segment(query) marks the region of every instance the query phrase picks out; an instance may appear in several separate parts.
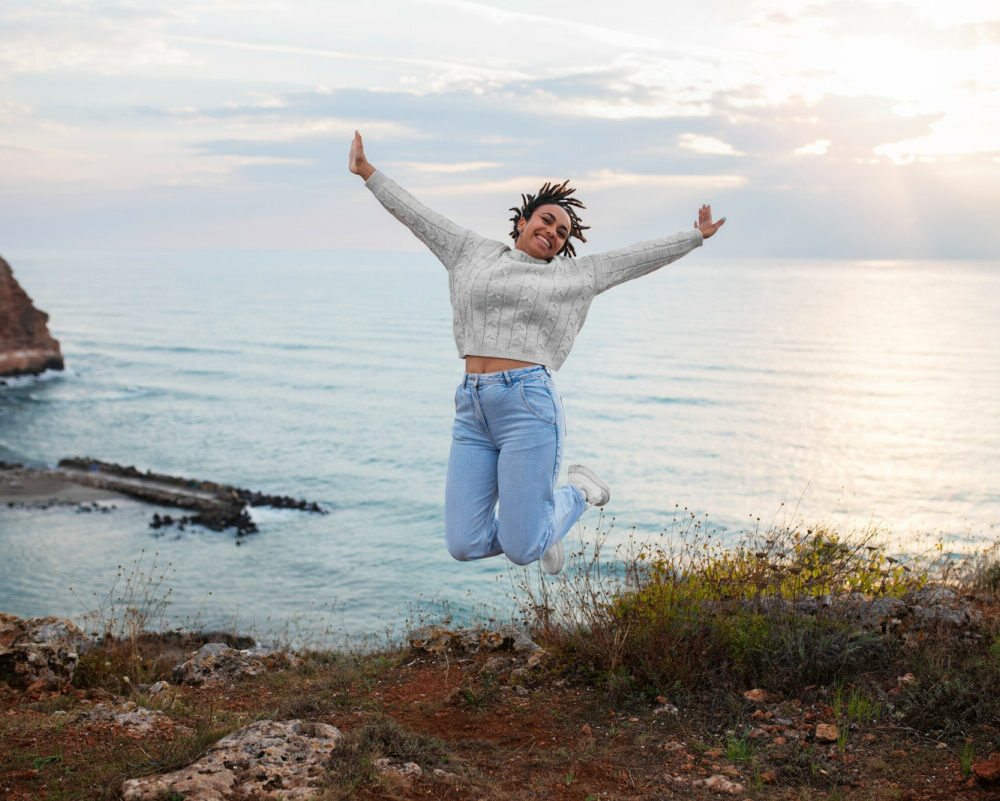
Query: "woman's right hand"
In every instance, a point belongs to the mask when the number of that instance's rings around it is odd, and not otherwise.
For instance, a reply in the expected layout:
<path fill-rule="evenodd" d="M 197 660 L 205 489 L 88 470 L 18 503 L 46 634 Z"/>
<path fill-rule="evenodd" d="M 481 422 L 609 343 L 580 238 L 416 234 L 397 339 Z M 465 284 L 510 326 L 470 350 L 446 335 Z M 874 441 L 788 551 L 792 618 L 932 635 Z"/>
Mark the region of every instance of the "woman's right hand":
<path fill-rule="evenodd" d="M 350 149 L 349 162 L 349 171 L 360 176 L 367 181 L 370 176 L 375 172 L 375 168 L 368 162 L 365 156 L 363 142 L 360 133 L 356 130 Z"/>

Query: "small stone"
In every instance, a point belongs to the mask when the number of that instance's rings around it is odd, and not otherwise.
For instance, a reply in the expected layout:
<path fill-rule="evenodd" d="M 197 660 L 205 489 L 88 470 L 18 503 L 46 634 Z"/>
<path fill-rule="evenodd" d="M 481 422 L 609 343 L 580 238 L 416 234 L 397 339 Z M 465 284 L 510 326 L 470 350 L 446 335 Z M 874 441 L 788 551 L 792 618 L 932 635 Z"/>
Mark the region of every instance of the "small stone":
<path fill-rule="evenodd" d="M 705 757 L 711 759 L 715 759 L 720 757 L 724 754 L 723 749 L 719 748 L 713 748 L 705 751 L 704 754 Z"/>
<path fill-rule="evenodd" d="M 814 734 L 816 740 L 822 742 L 836 742 L 839 736 L 839 732 L 837 726 L 833 724 L 821 723 L 816 726 Z"/>
<path fill-rule="evenodd" d="M 897 678 L 897 682 L 898 686 L 905 686 L 916 682 L 916 677 L 911 673 L 907 673 Z"/>
<path fill-rule="evenodd" d="M 374 761 L 373 765 L 378 773 L 382 775 L 393 776 L 404 780 L 408 782 L 422 777 L 422 770 L 419 764 L 413 762 L 399 763 L 389 758 L 379 758 Z"/>
<path fill-rule="evenodd" d="M 788 741 L 787 737 L 782 736 L 778 736 L 772 739 L 772 744 L 777 745 L 785 745 Z"/>
<path fill-rule="evenodd" d="M 539 648 L 532 653 L 527 660 L 526 665 L 528 669 L 534 669 L 544 662 L 549 657 L 548 653 L 543 649 Z"/>
<path fill-rule="evenodd" d="M 977 762 L 972 765 L 972 772 L 981 782 L 991 784 L 1000 781 L 1000 753 L 994 751 L 988 759 Z"/>
<path fill-rule="evenodd" d="M 745 692 L 743 695 L 746 700 L 757 703 L 766 703 L 769 696 L 765 690 L 761 689 L 752 689 Z"/>
<path fill-rule="evenodd" d="M 737 795 L 743 792 L 745 788 L 742 784 L 731 780 L 720 774 L 716 774 L 704 780 L 704 786 L 714 792 L 732 795 Z"/>
<path fill-rule="evenodd" d="M 487 659 L 483 665 L 481 672 L 488 674 L 496 674 L 502 671 L 504 660 L 499 657 L 494 656 Z"/>
<path fill-rule="evenodd" d="M 773 784 L 777 782 L 778 775 L 776 771 L 772 769 L 764 771 L 760 774 L 760 779 L 763 784 Z"/>
<path fill-rule="evenodd" d="M 448 772 L 440 768 L 437 768 L 432 771 L 432 774 L 435 778 L 453 781 L 457 781 L 461 779 L 457 774 Z"/>
<path fill-rule="evenodd" d="M 581 731 L 584 736 L 588 738 L 592 738 L 593 734 L 592 730 L 590 726 L 586 724 L 581 727 Z"/>

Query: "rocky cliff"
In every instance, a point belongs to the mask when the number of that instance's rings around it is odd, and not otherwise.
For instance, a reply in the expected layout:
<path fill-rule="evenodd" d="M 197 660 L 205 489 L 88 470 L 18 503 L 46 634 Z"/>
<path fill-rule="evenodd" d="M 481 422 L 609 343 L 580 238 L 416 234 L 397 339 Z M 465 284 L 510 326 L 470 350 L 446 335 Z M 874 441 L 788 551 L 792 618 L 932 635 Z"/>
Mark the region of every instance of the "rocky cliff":
<path fill-rule="evenodd" d="M 48 314 L 35 308 L 31 300 L 15 279 L 9 265 L 0 257 L 0 377 L 5 376 L 40 373 L 47 369 L 64 369 L 64 364 L 58 341 L 51 336 L 47 327 Z"/>

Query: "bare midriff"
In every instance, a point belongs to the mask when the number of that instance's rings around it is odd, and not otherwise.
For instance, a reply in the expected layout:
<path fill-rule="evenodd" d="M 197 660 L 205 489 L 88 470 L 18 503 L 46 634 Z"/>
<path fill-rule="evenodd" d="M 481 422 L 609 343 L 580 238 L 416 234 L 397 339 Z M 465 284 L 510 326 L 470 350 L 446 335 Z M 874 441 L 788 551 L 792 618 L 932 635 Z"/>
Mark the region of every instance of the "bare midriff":
<path fill-rule="evenodd" d="M 480 374 L 498 372 L 520 368 L 537 366 L 535 363 L 511 359 L 475 356 L 465 356 L 465 369 L 467 373 Z"/>

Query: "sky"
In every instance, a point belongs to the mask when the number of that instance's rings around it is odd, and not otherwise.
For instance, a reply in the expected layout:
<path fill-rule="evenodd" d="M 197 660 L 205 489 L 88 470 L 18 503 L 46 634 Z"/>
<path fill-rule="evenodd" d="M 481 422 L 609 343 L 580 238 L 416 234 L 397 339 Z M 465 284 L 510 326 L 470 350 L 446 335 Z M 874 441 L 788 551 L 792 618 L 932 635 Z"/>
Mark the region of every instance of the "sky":
<path fill-rule="evenodd" d="M 728 223 L 712 244 L 715 257 L 997 259 L 1000 248 L 1000 4 L 992 0 L 722 0 L 697 4 L 608 0 L 352 0 L 173 0 L 169 3 L 116 0 L 5 0 L 0 6 L 0 251 L 195 249 L 407 251 L 421 246 L 377 205 L 346 165 L 351 135 L 361 129 L 370 161 L 435 209 L 486 236 L 506 238 L 510 207 L 546 180 L 571 178 L 586 206 L 590 242 L 577 248 L 581 255 L 688 228 L 700 204 L 708 202 Z"/>

